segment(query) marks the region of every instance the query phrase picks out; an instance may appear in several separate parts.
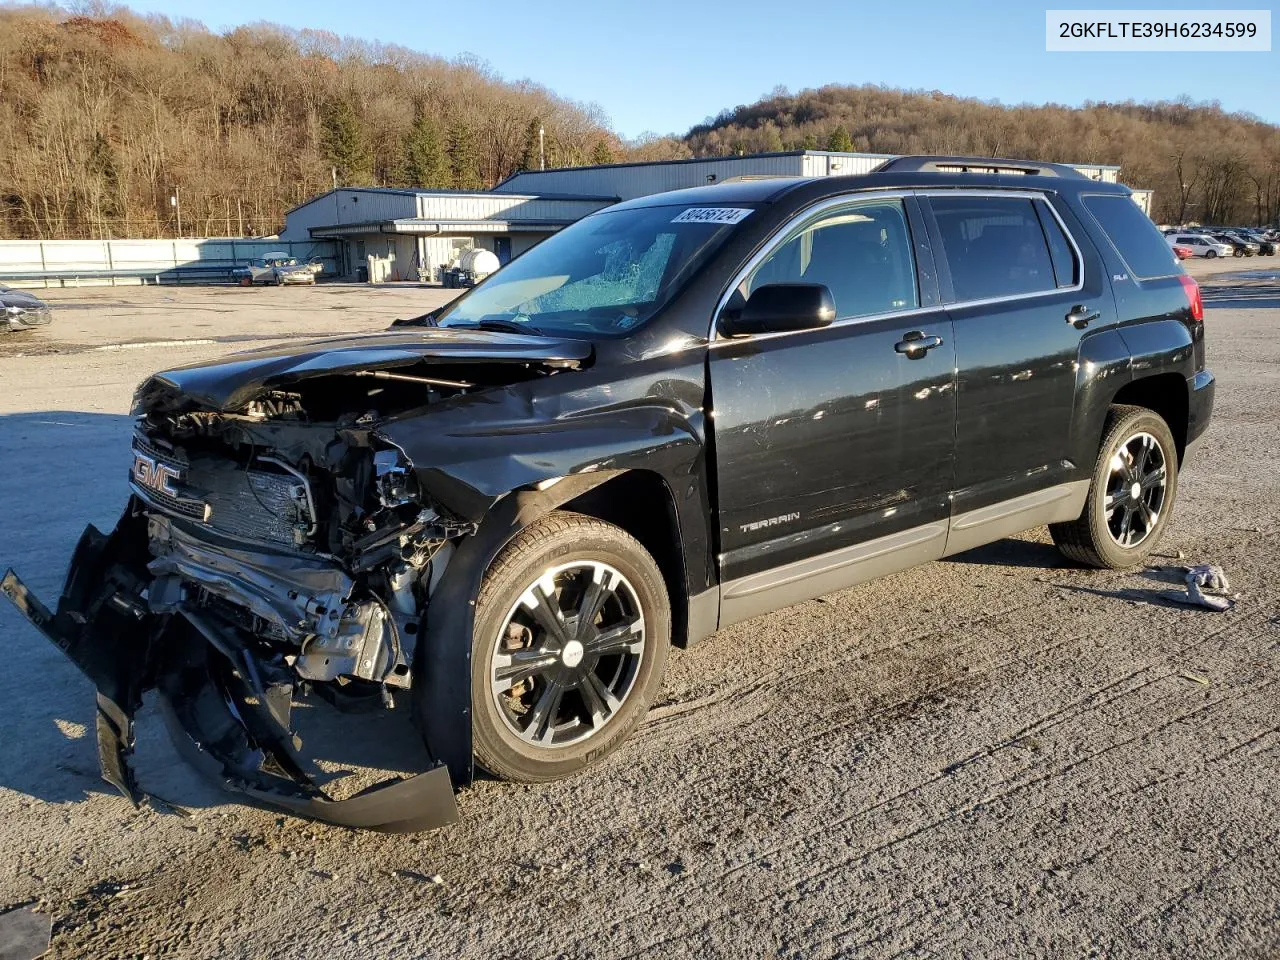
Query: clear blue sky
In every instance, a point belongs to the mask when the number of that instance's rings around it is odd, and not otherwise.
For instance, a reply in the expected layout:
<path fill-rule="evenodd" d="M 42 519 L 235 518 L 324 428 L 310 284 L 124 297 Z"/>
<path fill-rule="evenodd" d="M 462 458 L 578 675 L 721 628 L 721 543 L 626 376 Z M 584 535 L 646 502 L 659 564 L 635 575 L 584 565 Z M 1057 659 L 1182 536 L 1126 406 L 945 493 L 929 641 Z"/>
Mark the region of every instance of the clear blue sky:
<path fill-rule="evenodd" d="M 874 83 L 932 90 L 1013 104 L 1054 102 L 1076 105 L 1086 100 L 1169 99 L 1184 94 L 1280 123 L 1280 70 L 1274 53 L 1046 53 L 1044 9 L 1099 8 L 1105 3 L 958 2 L 954 0 L 900 0 L 886 3 L 759 0 L 708 3 L 697 0 L 527 0 L 511 3 L 477 0 L 407 4 L 357 4 L 327 0 L 266 4 L 244 0 L 134 0 L 133 9 L 201 20 L 216 30 L 263 19 L 391 43 L 450 58 L 467 52 L 489 62 L 504 78 L 534 80 L 567 97 L 601 104 L 619 134 L 630 139 L 644 131 L 681 133 L 723 108 L 752 102 L 781 84 L 795 91 L 831 83 Z M 1144 3 L 1113 0 L 1111 8 L 1266 9 L 1255 0 Z"/>

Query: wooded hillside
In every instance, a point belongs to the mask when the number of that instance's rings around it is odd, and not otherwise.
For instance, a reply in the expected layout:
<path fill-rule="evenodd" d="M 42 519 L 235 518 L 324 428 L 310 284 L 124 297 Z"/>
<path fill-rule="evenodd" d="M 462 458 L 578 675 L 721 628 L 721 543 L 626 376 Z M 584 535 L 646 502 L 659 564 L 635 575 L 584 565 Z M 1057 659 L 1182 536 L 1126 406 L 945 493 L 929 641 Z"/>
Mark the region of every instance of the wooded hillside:
<path fill-rule="evenodd" d="M 179 197 L 184 235 L 270 234 L 281 228 L 285 210 L 334 184 L 482 188 L 539 162 L 538 130 L 544 129 L 548 167 L 809 148 L 898 153 L 970 154 L 1120 164 L 1127 184 L 1156 190 L 1153 214 L 1160 222 L 1272 223 L 1280 218 L 1280 127 L 1189 101 L 1011 108 L 934 92 L 834 86 L 791 94 L 782 89 L 756 103 L 726 111 L 680 138 L 650 136 L 629 144 L 618 141 L 599 107 L 570 102 L 531 82 L 507 82 L 481 62 L 445 60 L 395 47 L 344 39 L 328 33 L 257 24 L 218 35 L 196 22 L 137 16 L 119 7 L 76 16 L 51 6 L 0 8 L 0 237 L 69 238 L 176 236 Z"/>
<path fill-rule="evenodd" d="M 335 174 L 339 183 L 481 188 L 538 162 L 538 128 L 544 127 L 547 166 L 610 161 L 619 145 L 597 108 L 567 101 L 534 84 L 504 82 L 482 64 L 441 60 L 392 46 L 366 44 L 323 33 L 259 24 L 216 35 L 197 23 L 136 16 L 115 9 L 107 16 L 74 16 L 49 8 L 0 8 L 0 232 L 0 237 L 58 238 L 175 235 L 177 209 L 169 202 L 177 187 L 185 235 L 269 234 L 281 228 L 285 209 L 332 186 Z"/>
<path fill-rule="evenodd" d="M 1273 223 L 1280 217 L 1280 128 L 1247 115 L 1225 113 L 1215 105 L 1196 105 L 1185 99 L 1151 104 L 1088 104 L 1081 109 L 1055 105 L 1006 107 L 940 93 L 834 85 L 793 95 L 782 89 L 754 104 L 726 111 L 690 131 L 685 141 L 695 156 L 805 148 L 899 153 L 995 156 L 1069 162 L 1119 164 L 1127 185 L 1155 189 L 1153 216 L 1158 222 Z"/>

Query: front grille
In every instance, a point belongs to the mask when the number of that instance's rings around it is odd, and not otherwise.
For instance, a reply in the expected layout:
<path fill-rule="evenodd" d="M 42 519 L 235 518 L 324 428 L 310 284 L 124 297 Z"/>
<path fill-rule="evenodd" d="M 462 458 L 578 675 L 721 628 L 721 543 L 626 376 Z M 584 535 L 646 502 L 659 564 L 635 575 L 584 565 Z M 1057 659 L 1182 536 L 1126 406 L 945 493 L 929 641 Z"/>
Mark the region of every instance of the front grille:
<path fill-rule="evenodd" d="M 174 493 L 169 493 L 157 484 L 145 484 L 140 480 L 136 464 L 131 486 L 136 492 L 151 504 L 169 515 L 196 521 L 215 532 L 244 540 L 294 547 L 300 544 L 314 525 L 307 486 L 304 480 L 275 465 L 259 459 L 250 467 L 216 456 L 201 455 L 185 458 L 172 451 L 162 450 L 141 437 L 135 437 L 134 451 L 171 470 L 178 475 L 169 485 Z"/>

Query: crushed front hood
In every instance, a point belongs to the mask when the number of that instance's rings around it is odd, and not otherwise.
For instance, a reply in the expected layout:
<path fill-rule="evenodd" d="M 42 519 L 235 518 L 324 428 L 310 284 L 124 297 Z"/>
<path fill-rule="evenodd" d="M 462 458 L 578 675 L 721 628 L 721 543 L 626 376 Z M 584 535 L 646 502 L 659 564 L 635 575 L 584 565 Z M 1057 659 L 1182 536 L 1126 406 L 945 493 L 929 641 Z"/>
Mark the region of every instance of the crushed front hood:
<path fill-rule="evenodd" d="M 295 343 L 234 354 L 220 360 L 184 366 L 153 375 L 140 387 L 136 405 L 146 409 L 163 396 L 218 411 L 235 411 L 265 391 L 284 388 L 300 380 L 364 370 L 383 370 L 435 363 L 459 364 L 480 361 L 502 363 L 531 363 L 551 369 L 578 368 L 591 358 L 593 349 L 588 341 L 469 329 L 420 328 L 407 331 L 396 331 Z"/>

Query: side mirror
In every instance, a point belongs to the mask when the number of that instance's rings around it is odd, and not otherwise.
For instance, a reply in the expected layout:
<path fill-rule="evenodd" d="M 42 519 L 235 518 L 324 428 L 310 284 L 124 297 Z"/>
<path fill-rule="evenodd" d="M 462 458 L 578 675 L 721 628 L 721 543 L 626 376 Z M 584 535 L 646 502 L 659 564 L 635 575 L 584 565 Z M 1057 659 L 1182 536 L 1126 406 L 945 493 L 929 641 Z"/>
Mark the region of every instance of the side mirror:
<path fill-rule="evenodd" d="M 772 284 L 756 288 L 740 311 L 722 314 L 717 325 L 721 334 L 730 337 L 776 332 L 784 332 L 820 328 L 829 324 L 837 317 L 834 300 L 828 287 L 823 284 Z"/>

